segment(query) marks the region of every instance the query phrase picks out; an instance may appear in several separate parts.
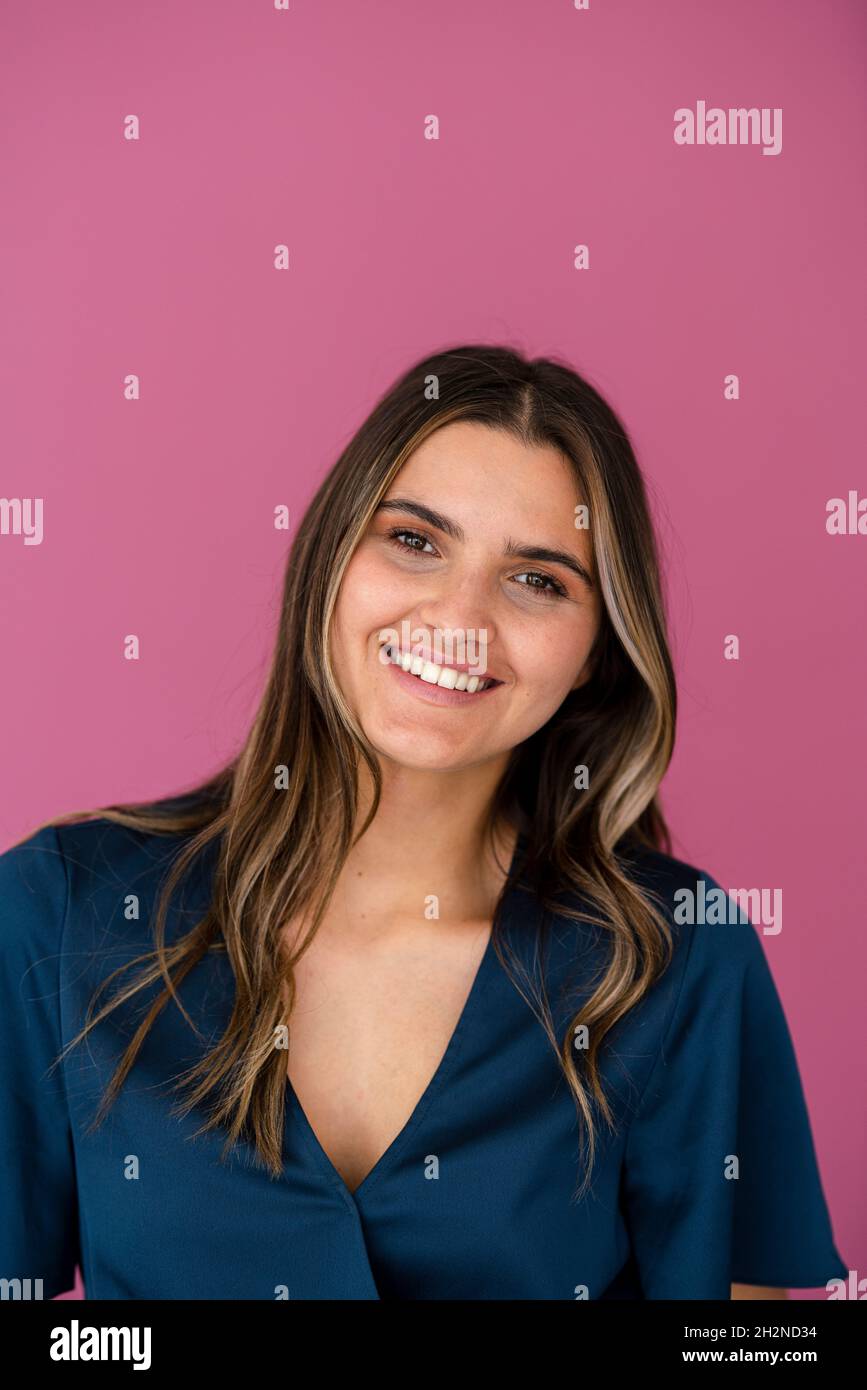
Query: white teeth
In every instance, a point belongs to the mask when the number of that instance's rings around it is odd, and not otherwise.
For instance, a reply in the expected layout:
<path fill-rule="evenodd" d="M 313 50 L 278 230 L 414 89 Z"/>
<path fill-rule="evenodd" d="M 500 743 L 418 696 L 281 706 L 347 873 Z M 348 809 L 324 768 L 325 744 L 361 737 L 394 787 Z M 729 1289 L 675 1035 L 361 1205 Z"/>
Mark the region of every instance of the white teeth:
<path fill-rule="evenodd" d="M 464 691 L 469 694 L 478 693 L 487 688 L 491 681 L 447 666 L 424 660 L 422 657 L 400 652 L 394 645 L 385 645 L 384 649 L 391 663 L 399 666 L 406 672 L 419 677 L 427 683 L 446 689 Z"/>

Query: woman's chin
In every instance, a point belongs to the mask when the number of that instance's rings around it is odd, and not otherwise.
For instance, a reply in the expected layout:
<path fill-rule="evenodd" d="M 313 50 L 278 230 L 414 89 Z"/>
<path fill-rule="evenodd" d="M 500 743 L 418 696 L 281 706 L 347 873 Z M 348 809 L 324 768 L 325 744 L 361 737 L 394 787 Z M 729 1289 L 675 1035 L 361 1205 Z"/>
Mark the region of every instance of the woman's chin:
<path fill-rule="evenodd" d="M 393 727 L 385 729 L 362 724 L 367 739 L 379 755 L 393 765 L 407 770 L 436 772 L 459 771 L 484 760 L 484 754 L 477 741 L 471 746 L 467 739 L 447 735 L 443 732 L 435 734 L 415 728 L 400 735 Z"/>

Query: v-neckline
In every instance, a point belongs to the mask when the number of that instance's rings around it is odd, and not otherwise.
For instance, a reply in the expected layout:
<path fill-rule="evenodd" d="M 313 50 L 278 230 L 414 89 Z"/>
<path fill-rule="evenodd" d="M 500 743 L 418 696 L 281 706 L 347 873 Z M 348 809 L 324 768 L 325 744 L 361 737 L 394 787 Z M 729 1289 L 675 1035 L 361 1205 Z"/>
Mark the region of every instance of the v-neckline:
<path fill-rule="evenodd" d="M 286 1079 L 285 1118 L 284 1134 L 294 1116 L 306 1145 L 320 1169 L 353 1210 L 361 1198 L 392 1164 L 400 1151 L 413 1135 L 456 1064 L 460 1046 L 479 1005 L 497 961 L 492 921 L 485 948 L 456 1024 L 440 1060 L 414 1107 L 398 1132 L 355 1188 L 350 1188 L 321 1143 L 287 1075 Z M 506 883 L 513 873 L 526 835 L 519 831 L 515 844 Z M 510 897 L 515 888 L 507 888 L 501 904 L 500 920 L 505 918 Z"/>

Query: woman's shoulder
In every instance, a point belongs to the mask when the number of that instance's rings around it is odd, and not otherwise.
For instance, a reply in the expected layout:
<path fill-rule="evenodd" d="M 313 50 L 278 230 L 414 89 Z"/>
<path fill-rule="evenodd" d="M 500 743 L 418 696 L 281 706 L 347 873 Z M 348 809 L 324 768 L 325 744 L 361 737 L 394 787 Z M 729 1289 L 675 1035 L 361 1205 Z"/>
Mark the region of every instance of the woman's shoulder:
<path fill-rule="evenodd" d="M 109 817 L 96 814 L 86 819 L 50 822 L 16 842 L 0 854 L 0 871 L 4 876 L 4 887 L 13 887 L 17 879 L 38 880 L 40 886 L 61 875 L 71 880 L 77 872 L 88 875 L 124 878 L 130 873 L 139 874 L 164 867 L 166 860 L 179 848 L 182 837 L 140 830 L 121 824 Z"/>
<path fill-rule="evenodd" d="M 68 882 L 63 853 L 54 826 L 45 826 L 5 850 L 0 856 L 0 946 L 4 960 L 15 962 L 25 952 L 30 955 L 55 949 L 65 921 L 68 896 Z"/>
<path fill-rule="evenodd" d="M 0 946 L 7 957 L 23 949 L 32 957 L 40 951 L 56 950 L 62 937 L 68 942 L 84 926 L 118 919 L 142 921 L 146 914 L 124 912 L 124 907 L 134 900 L 150 900 L 183 842 L 183 836 L 150 833 L 130 828 L 100 815 L 87 820 L 46 824 L 0 853 Z"/>
<path fill-rule="evenodd" d="M 833 1240 L 792 1033 L 771 972 L 763 935 L 777 941 L 782 920 L 773 889 L 724 888 L 707 870 L 656 850 L 641 849 L 630 855 L 634 880 L 655 898 L 670 925 L 675 948 L 671 966 L 623 1021 L 615 1054 L 635 1084 L 624 1103 L 629 1122 L 622 1193 L 646 1298 L 725 1298 L 732 1283 L 815 1288 L 847 1273 Z"/>
<path fill-rule="evenodd" d="M 698 864 L 644 844 L 620 842 L 614 854 L 622 874 L 639 890 L 644 901 L 653 907 L 671 944 L 671 950 L 649 987 L 623 1018 L 620 1032 L 660 1043 L 675 1020 L 737 1014 L 745 999 L 767 1000 L 776 994 L 767 956 L 758 930 L 740 901 L 731 897 L 715 876 Z M 598 903 L 574 889 L 557 895 L 545 919 L 551 929 L 548 933 L 551 980 L 568 980 L 567 999 L 582 996 L 594 987 L 610 963 L 613 935 L 606 925 Z M 632 921 L 628 902 L 624 907 L 627 922 Z"/>
<path fill-rule="evenodd" d="M 727 890 L 713 873 L 697 864 L 627 836 L 616 847 L 614 857 L 619 869 L 663 921 L 671 944 L 670 960 L 659 981 L 659 993 L 669 993 L 674 979 L 687 973 L 704 986 L 712 978 L 720 990 L 728 987 L 749 969 L 767 970 L 767 959 L 760 935 L 769 890 Z M 570 887 L 545 900 L 547 921 L 554 923 L 554 936 L 568 962 L 580 957 L 584 965 L 593 953 L 604 957 L 609 953 L 611 937 L 601 922 L 598 899 Z M 521 902 L 522 920 L 542 915 L 542 901 L 528 879 Z"/>
<path fill-rule="evenodd" d="M 635 844 L 617 853 L 618 861 L 627 875 L 664 917 L 672 935 L 673 961 L 680 960 L 684 969 L 689 961 L 693 972 L 705 968 L 713 970 L 718 978 L 730 977 L 766 960 L 759 933 L 763 920 L 763 909 L 769 900 L 765 889 L 727 889 L 712 872 L 695 864 L 658 849 Z"/>

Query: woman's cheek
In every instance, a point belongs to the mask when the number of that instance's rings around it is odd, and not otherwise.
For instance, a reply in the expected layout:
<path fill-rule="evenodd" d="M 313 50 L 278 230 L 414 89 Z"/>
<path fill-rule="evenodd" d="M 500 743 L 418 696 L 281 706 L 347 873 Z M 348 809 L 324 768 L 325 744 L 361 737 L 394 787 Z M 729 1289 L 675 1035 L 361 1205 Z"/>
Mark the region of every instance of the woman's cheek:
<path fill-rule="evenodd" d="M 348 569 L 344 580 L 351 605 L 355 612 L 358 626 L 367 634 L 375 628 L 393 622 L 395 615 L 401 615 L 407 604 L 412 604 L 414 591 L 409 576 L 381 556 L 361 554 L 357 556 Z"/>
<path fill-rule="evenodd" d="M 372 629 L 382 620 L 382 613 L 386 609 L 388 590 L 381 568 L 360 555 L 356 555 L 350 563 L 343 577 L 336 607 L 335 618 L 344 646 L 366 642 Z"/>
<path fill-rule="evenodd" d="M 525 676 L 517 682 L 523 696 L 519 708 L 521 720 L 531 725 L 529 732 L 534 732 L 545 724 L 560 707 L 572 689 L 581 669 L 573 659 L 568 665 L 553 666 L 551 656 L 562 642 L 562 650 L 574 652 L 576 645 L 574 633 L 568 633 L 558 640 L 546 641 L 544 645 L 544 654 L 540 657 L 538 647 L 535 660 L 525 667 Z"/>
<path fill-rule="evenodd" d="M 564 697 L 565 690 L 562 695 L 560 683 L 534 669 L 534 673 L 523 680 L 519 679 L 516 692 L 519 697 L 515 709 L 516 714 L 521 726 L 521 737 L 528 737 L 545 723 L 556 710 Z"/>

